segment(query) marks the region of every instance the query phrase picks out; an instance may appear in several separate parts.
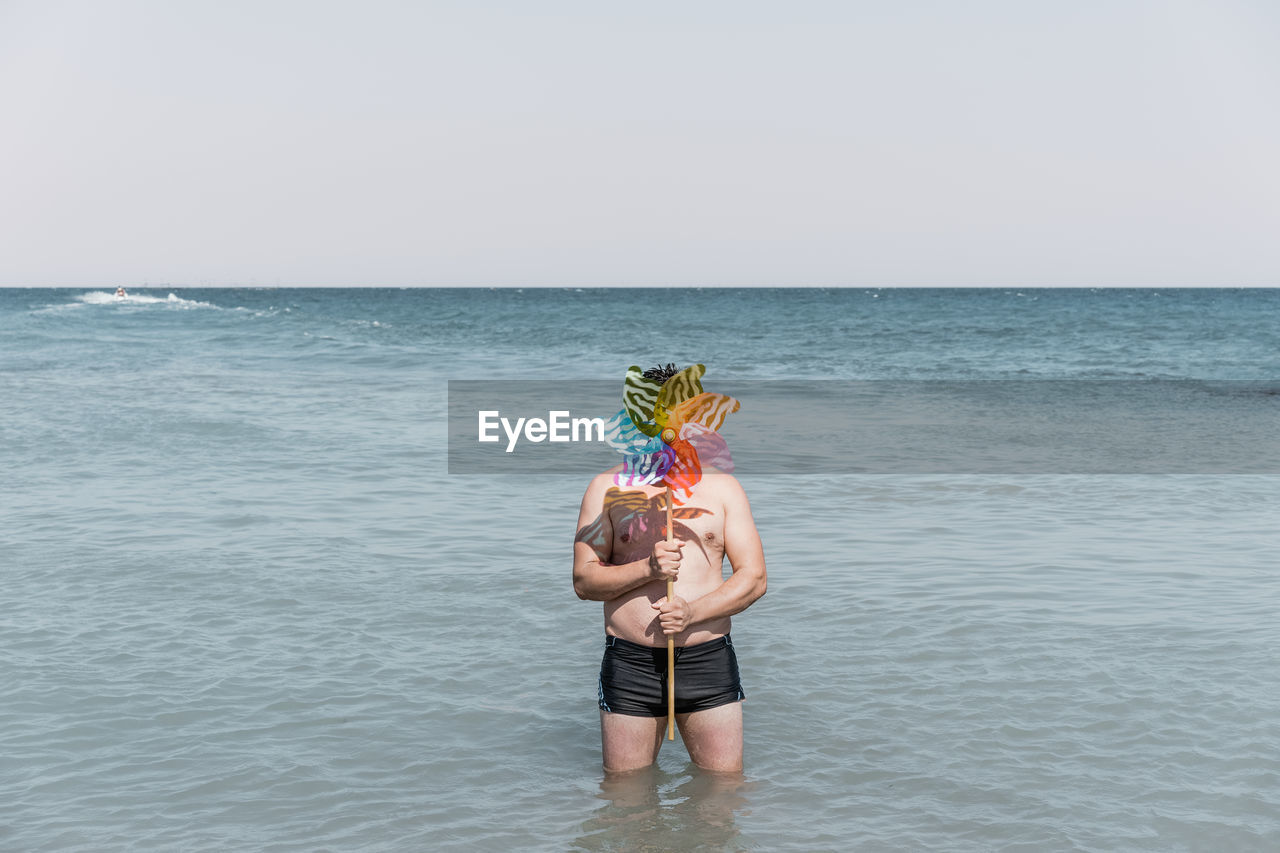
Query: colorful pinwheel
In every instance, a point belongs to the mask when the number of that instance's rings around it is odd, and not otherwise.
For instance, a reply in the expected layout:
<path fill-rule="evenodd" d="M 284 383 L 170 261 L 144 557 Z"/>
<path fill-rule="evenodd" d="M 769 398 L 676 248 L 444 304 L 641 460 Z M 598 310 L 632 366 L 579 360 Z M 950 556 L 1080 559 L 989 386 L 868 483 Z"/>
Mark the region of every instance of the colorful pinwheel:
<path fill-rule="evenodd" d="M 709 465 L 731 473 L 733 465 L 726 443 L 717 433 L 727 415 L 740 409 L 739 401 L 726 395 L 704 392 L 700 381 L 706 366 L 698 364 L 676 373 L 665 382 L 646 378 L 639 367 L 630 367 L 625 378 L 623 398 L 624 406 L 606 425 L 605 438 L 612 447 L 625 455 L 622 470 L 614 477 L 618 486 L 664 485 L 674 491 L 675 502 L 681 503 L 689 497 L 700 478 L 703 465 Z"/>
<path fill-rule="evenodd" d="M 618 487 L 665 485 L 667 542 L 674 542 L 673 502 L 682 503 L 689 499 L 702 474 L 703 466 L 713 466 L 727 473 L 732 471 L 733 463 L 724 440 L 717 432 L 727 415 L 740 409 L 739 401 L 728 396 L 703 391 L 701 381 L 706 366 L 698 364 L 672 374 L 665 382 L 645 377 L 641 368 L 633 366 L 628 369 L 624 384 L 623 409 L 606 424 L 605 440 L 625 456 L 622 468 L 613 478 Z M 668 740 L 674 740 L 675 696 L 674 671 L 674 637 L 668 636 Z M 674 598 L 674 583 L 667 581 L 667 600 Z"/>

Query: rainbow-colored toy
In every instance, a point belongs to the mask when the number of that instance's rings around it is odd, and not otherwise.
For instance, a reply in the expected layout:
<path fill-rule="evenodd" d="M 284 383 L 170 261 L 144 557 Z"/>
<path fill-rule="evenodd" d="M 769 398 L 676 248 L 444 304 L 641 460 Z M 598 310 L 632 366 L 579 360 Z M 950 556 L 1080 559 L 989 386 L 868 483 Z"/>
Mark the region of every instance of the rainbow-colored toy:
<path fill-rule="evenodd" d="M 724 440 L 717 432 L 727 416 L 741 408 L 737 399 L 703 391 L 701 381 L 706 366 L 697 364 L 672 375 L 665 383 L 647 378 L 638 366 L 629 367 L 624 384 L 623 409 L 606 424 L 605 440 L 625 456 L 622 468 L 613 478 L 617 486 L 666 486 L 666 542 L 674 542 L 673 505 L 689 499 L 701 478 L 704 464 L 728 473 L 732 471 L 733 463 Z M 675 724 L 674 636 L 668 636 L 668 740 L 674 740 Z M 674 599 L 674 582 L 667 580 L 667 601 Z"/>
<path fill-rule="evenodd" d="M 701 381 L 706 369 L 704 365 L 697 364 L 680 371 L 663 383 L 645 378 L 642 369 L 634 365 L 628 369 L 624 383 L 623 408 L 606 425 L 605 438 L 610 445 L 626 456 L 622 469 L 614 478 L 618 486 L 664 485 L 672 490 L 675 501 L 681 503 L 689 498 L 700 479 L 703 465 L 711 465 L 727 473 L 732 471 L 733 463 L 724 439 L 717 433 L 728 414 L 738 411 L 740 403 L 732 397 L 703 391 Z"/>

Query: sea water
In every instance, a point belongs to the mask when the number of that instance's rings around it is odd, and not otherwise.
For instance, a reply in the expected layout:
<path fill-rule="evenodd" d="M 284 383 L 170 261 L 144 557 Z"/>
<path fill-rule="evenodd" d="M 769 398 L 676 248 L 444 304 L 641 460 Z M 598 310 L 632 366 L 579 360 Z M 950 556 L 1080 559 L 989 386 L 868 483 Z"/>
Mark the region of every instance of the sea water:
<path fill-rule="evenodd" d="M 769 593 L 733 623 L 746 694 L 746 768 L 741 780 L 698 772 L 680 742 L 666 745 L 654 770 L 614 781 L 601 774 L 595 694 L 603 630 L 599 604 L 578 601 L 570 586 L 570 544 L 585 478 L 575 472 L 537 477 L 447 474 L 444 420 L 448 379 L 617 380 L 631 363 L 703 361 L 715 380 L 1280 379 L 1280 292 L 1272 290 L 144 289 L 117 301 L 108 289 L 0 289 L 0 848 L 13 851 L 786 850 L 1280 850 L 1279 476 L 1264 474 L 759 474 L 741 470 L 768 557 Z M 1280 394 L 1256 394 L 1257 416 L 1280 409 Z"/>

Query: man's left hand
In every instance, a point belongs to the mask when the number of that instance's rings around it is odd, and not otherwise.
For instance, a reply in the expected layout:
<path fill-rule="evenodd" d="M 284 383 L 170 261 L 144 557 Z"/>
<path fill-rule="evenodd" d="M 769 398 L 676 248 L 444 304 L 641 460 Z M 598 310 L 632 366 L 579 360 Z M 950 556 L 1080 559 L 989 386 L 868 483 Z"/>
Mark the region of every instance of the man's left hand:
<path fill-rule="evenodd" d="M 678 596 L 674 596 L 669 600 L 664 596 L 651 605 L 658 613 L 658 620 L 663 633 L 667 635 L 679 634 L 687 629 L 693 623 L 693 612 L 690 603 Z"/>

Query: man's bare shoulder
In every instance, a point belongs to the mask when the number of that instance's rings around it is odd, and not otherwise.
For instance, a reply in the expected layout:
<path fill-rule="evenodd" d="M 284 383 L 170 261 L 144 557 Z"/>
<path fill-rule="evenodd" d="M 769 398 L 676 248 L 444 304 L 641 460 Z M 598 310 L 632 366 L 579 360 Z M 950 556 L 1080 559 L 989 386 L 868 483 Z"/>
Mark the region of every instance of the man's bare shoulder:
<path fill-rule="evenodd" d="M 704 489 L 719 496 L 731 496 L 736 497 L 745 495 L 743 488 L 737 478 L 733 475 L 716 468 L 709 467 L 703 470 L 701 479 L 698 485 L 698 489 Z"/>
<path fill-rule="evenodd" d="M 620 464 L 611 468 L 596 475 L 591 481 L 590 486 L 592 488 L 603 486 L 613 485 L 615 481 L 615 476 L 621 472 L 623 466 Z"/>
<path fill-rule="evenodd" d="M 618 465 L 597 475 L 589 482 L 586 491 L 586 498 L 599 500 L 602 499 L 609 489 L 614 486 L 614 476 L 623 469 L 621 465 Z"/>

